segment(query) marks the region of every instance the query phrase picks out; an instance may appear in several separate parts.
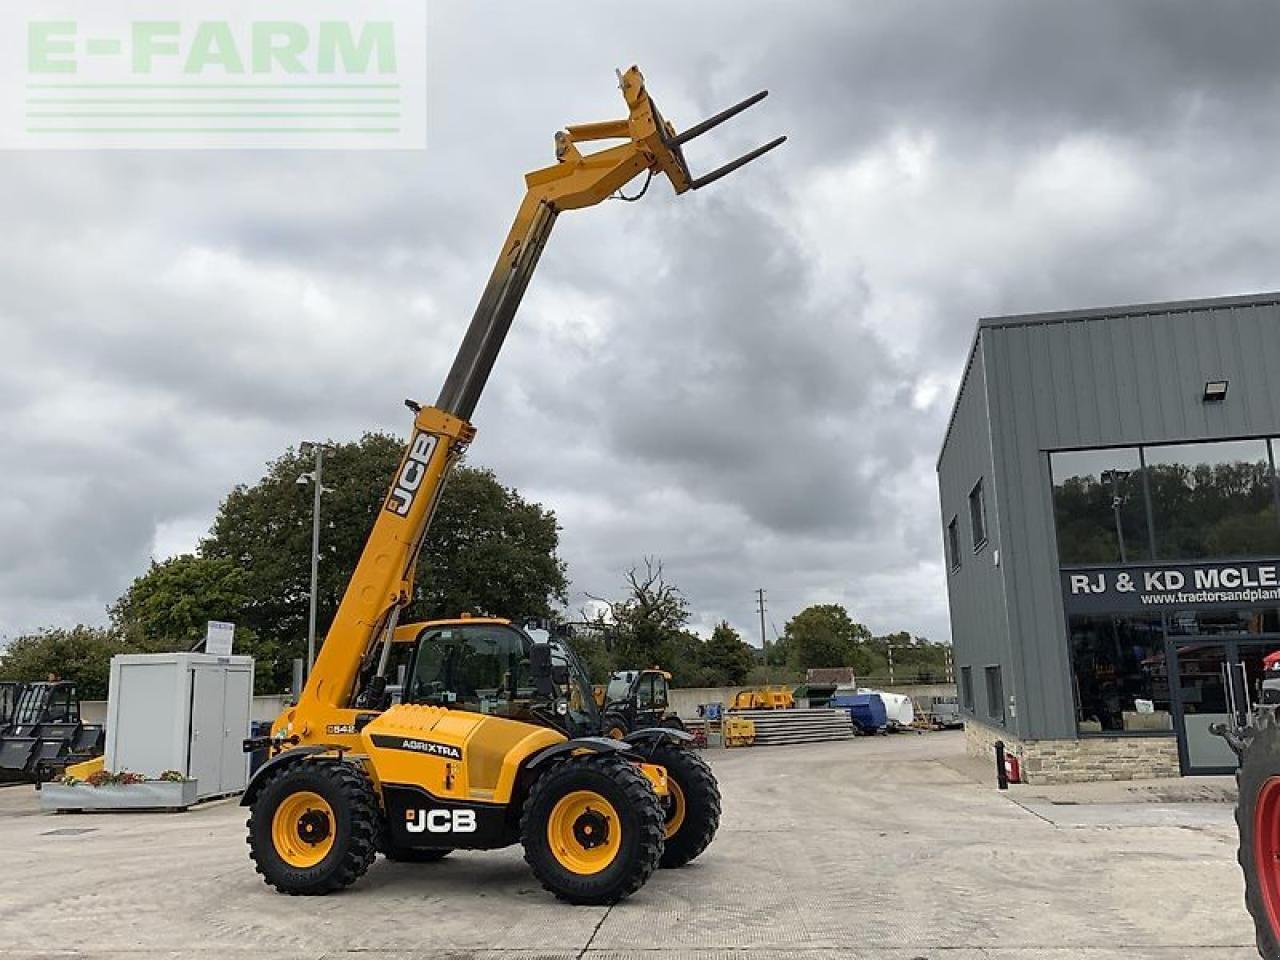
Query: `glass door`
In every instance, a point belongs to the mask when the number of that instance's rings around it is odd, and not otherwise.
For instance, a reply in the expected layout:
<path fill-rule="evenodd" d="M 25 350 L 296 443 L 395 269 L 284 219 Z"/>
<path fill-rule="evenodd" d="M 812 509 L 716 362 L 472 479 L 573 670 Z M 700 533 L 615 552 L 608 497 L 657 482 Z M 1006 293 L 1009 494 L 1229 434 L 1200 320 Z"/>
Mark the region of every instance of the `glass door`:
<path fill-rule="evenodd" d="M 1184 774 L 1225 774 L 1234 772 L 1237 765 L 1236 757 L 1223 738 L 1210 731 L 1213 724 L 1240 725 L 1247 723 L 1252 706 L 1261 701 L 1266 657 L 1280 651 L 1280 635 L 1226 639 L 1220 636 L 1180 637 L 1175 644 L 1176 714 Z"/>
<path fill-rule="evenodd" d="M 1230 669 L 1236 661 L 1234 644 L 1221 642 L 1218 638 L 1188 638 L 1189 642 L 1179 642 L 1175 647 L 1175 668 L 1177 699 L 1177 722 L 1184 775 L 1232 773 L 1236 767 L 1236 757 L 1224 739 L 1211 732 L 1210 727 L 1217 723 L 1228 724 L 1231 719 Z"/>

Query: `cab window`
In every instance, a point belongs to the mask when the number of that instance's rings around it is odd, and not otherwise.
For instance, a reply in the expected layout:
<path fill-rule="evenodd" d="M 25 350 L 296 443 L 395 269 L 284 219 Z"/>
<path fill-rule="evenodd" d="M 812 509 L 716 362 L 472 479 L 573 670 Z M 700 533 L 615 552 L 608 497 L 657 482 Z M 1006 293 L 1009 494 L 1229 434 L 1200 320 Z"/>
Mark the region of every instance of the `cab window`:
<path fill-rule="evenodd" d="M 654 689 L 653 700 L 653 705 L 657 707 L 666 707 L 668 704 L 668 684 L 666 678 L 659 674 L 653 676 Z"/>
<path fill-rule="evenodd" d="M 652 674 L 647 674 L 642 677 L 637 689 L 637 704 L 641 707 L 650 707 L 655 705 L 655 695 L 654 684 L 655 676 Z"/>
<path fill-rule="evenodd" d="M 529 700 L 534 693 L 529 676 L 529 664 L 523 637 L 514 629 L 497 625 L 440 627 L 425 632 L 420 641 L 408 698 L 412 702 L 455 707 L 488 714 L 508 715 L 514 701 Z"/>

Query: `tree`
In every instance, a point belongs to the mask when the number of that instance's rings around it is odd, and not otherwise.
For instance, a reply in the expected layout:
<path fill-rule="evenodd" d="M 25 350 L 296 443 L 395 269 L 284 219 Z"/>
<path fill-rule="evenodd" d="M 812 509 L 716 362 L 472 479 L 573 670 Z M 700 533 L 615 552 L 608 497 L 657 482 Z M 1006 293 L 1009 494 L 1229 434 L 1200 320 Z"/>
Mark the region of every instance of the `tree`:
<path fill-rule="evenodd" d="M 858 671 L 858 642 L 870 639 L 870 631 L 864 626 L 852 620 L 843 606 L 835 604 L 809 606 L 789 621 L 785 627 L 786 647 L 790 665 L 797 670 L 826 667 L 852 666 Z"/>
<path fill-rule="evenodd" d="M 152 565 L 147 573 L 137 578 L 109 611 L 114 625 L 138 649 L 150 651 L 184 651 L 193 649 L 205 636 L 207 623 L 211 620 L 233 620 L 251 599 L 246 586 L 247 572 L 229 559 L 184 554 Z M 238 629 L 236 639 L 239 650 L 243 636 Z"/>
<path fill-rule="evenodd" d="M 456 616 L 463 610 L 520 619 L 546 617 L 568 592 L 564 565 L 557 555 L 559 529 L 554 514 L 499 483 L 490 470 L 459 467 L 452 473 L 420 555 L 412 604 L 401 619 Z M 237 486 L 222 503 L 209 537 L 201 543 L 200 557 L 228 562 L 245 573 L 237 585 L 246 601 L 230 618 L 253 633 L 260 659 L 259 670 L 269 674 L 275 690 L 288 683 L 291 659 L 304 655 L 308 618 L 312 517 L 312 488 L 297 484 L 298 476 L 312 467 L 311 459 L 292 449 L 270 464 L 266 476 L 253 486 Z M 318 577 L 318 632 L 322 637 L 335 613 L 402 455 L 403 443 L 385 434 L 367 434 L 357 443 L 333 444 L 326 456 L 322 510 L 321 560 Z"/>
<path fill-rule="evenodd" d="M 112 655 L 133 651 L 118 631 L 79 625 L 69 629 L 52 629 L 16 638 L 0 653 L 0 680 L 43 681 L 54 675 L 57 679 L 74 681 L 81 699 L 105 699 L 108 691 L 109 666 Z"/>
<path fill-rule="evenodd" d="M 626 595 L 620 600 L 612 601 L 592 596 L 593 600 L 605 604 L 608 609 L 608 617 L 601 616 L 599 622 L 605 627 L 609 649 L 619 669 L 644 668 L 659 665 L 671 672 L 673 685 L 681 686 L 695 684 L 701 665 L 700 640 L 686 629 L 690 617 L 688 603 L 677 587 L 666 580 L 661 560 L 645 557 L 642 570 L 635 566 L 626 573 Z"/>
<path fill-rule="evenodd" d="M 715 674 L 713 686 L 734 686 L 743 684 L 755 664 L 755 659 L 747 645 L 727 621 L 721 621 L 714 629 L 709 640 L 704 644 L 702 650 L 703 666 Z"/>

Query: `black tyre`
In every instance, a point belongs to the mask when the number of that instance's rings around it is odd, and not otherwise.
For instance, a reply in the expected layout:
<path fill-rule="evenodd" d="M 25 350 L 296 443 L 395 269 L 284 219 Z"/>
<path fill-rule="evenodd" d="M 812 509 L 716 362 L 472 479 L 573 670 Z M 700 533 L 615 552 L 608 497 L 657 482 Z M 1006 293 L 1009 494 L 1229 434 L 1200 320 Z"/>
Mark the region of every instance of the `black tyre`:
<path fill-rule="evenodd" d="M 542 774 L 534 783 L 522 810 L 521 833 L 526 859 L 544 888 L 566 902 L 589 905 L 612 904 L 635 893 L 656 870 L 664 848 L 664 816 L 659 800 L 646 776 L 632 763 L 615 754 L 597 754 L 567 759 Z"/>
<path fill-rule="evenodd" d="M 616 712 L 609 712 L 604 714 L 602 725 L 603 736 L 620 740 L 630 732 L 630 727 L 625 716 Z"/>
<path fill-rule="evenodd" d="M 1280 960 L 1280 730 L 1274 709 L 1259 709 L 1237 776 L 1239 792 L 1236 813 L 1240 843 L 1238 857 L 1244 876 L 1246 906 L 1254 921 L 1258 952 L 1264 960 Z"/>
<path fill-rule="evenodd" d="M 295 895 L 322 895 L 349 885 L 365 873 L 375 858 L 381 815 L 371 785 L 363 771 L 345 762 L 297 762 L 270 776 L 254 800 L 247 824 L 251 859 L 266 882 L 280 892 Z"/>
<path fill-rule="evenodd" d="M 701 756 L 691 750 L 672 744 L 661 744 L 651 755 L 651 762 L 664 766 L 667 772 L 669 793 L 664 803 L 665 848 L 660 863 L 663 868 L 674 868 L 683 866 L 699 856 L 711 843 L 718 829 L 721 813 L 721 798 L 717 782 L 709 766 Z"/>

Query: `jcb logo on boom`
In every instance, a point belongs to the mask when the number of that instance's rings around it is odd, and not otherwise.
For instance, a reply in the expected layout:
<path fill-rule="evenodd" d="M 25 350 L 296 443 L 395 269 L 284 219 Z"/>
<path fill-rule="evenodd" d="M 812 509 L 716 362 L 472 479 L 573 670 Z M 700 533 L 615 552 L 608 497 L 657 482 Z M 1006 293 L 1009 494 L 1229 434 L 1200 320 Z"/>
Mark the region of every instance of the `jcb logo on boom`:
<path fill-rule="evenodd" d="M 408 453 L 386 505 L 386 509 L 400 516 L 407 516 L 426 475 L 428 465 L 438 443 L 438 438 L 432 434 L 421 432 L 414 435 Z"/>
<path fill-rule="evenodd" d="M 408 809 L 406 813 L 406 830 L 410 833 L 420 834 L 426 832 L 438 834 L 445 833 L 474 833 L 477 829 L 476 813 L 472 810 L 448 810 L 444 809 L 418 810 Z"/>

